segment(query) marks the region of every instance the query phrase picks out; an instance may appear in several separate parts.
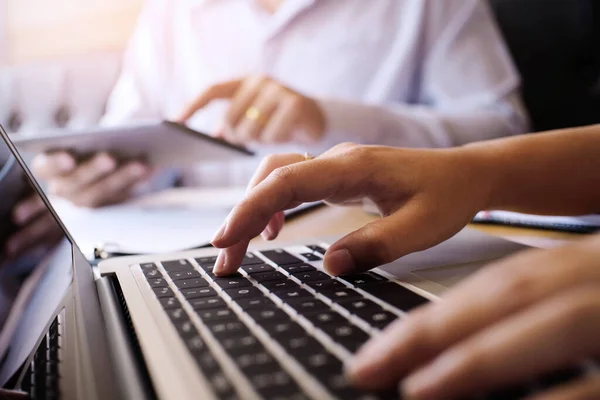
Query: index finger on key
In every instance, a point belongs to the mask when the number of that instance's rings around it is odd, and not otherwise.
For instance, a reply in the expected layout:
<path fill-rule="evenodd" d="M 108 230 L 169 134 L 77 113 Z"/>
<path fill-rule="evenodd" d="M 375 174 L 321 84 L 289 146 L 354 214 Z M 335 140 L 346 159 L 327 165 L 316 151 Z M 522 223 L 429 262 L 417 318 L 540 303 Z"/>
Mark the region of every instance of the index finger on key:
<path fill-rule="evenodd" d="M 319 158 L 306 162 L 302 162 L 289 165 L 273 170 L 267 177 L 249 192 L 244 200 L 232 210 L 225 225 L 212 242 L 218 248 L 228 247 L 242 240 L 250 239 L 260 234 L 276 214 L 300 203 L 326 199 L 335 195 L 347 184 L 348 178 L 343 163 L 336 159 L 328 158 Z M 355 181 L 361 178 L 353 177 Z M 323 171 L 329 171 L 325 175 Z"/>

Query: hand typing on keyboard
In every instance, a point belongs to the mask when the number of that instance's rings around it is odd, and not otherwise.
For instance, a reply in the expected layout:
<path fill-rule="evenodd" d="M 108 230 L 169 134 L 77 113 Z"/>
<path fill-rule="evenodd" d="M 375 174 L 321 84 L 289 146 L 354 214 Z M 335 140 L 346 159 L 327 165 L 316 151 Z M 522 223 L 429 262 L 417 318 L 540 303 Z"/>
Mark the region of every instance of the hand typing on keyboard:
<path fill-rule="evenodd" d="M 323 200 L 340 205 L 369 197 L 378 206 L 382 219 L 348 235 L 330 247 L 325 254 L 324 266 L 331 275 L 342 275 L 362 271 L 396 259 L 411 252 L 425 249 L 450 237 L 468 223 L 476 212 L 485 209 L 505 209 L 552 214 L 594 212 L 600 199 L 597 183 L 599 132 L 596 126 L 585 129 L 503 140 L 448 150 L 411 150 L 343 144 L 312 161 L 298 155 L 275 155 L 264 162 L 252 181 L 246 199 L 235 208 L 213 240 L 215 246 L 222 249 L 213 271 L 216 276 L 232 274 L 242 264 L 250 239 L 261 233 L 268 239 L 274 239 L 283 226 L 282 211 L 303 202 Z M 421 307 L 393 323 L 359 349 L 357 355 L 347 362 L 347 375 L 354 384 L 365 389 L 385 388 L 401 382 L 403 394 L 415 399 L 451 399 L 477 395 L 509 386 L 492 394 L 492 399 L 600 399 L 600 375 L 596 364 L 582 361 L 600 357 L 600 295 L 600 268 L 600 236 L 564 248 L 526 253 L 486 268 L 449 292 L 441 302 Z M 352 301 L 359 295 L 356 290 L 338 287 L 339 280 L 324 283 L 310 280 L 310 273 L 303 287 L 325 291 L 318 296 L 341 296 Z M 330 335 L 352 333 L 353 326 L 346 326 L 335 313 L 318 311 L 306 318 L 313 324 L 331 323 L 341 329 L 324 332 Z M 298 307 L 322 307 L 312 300 Z M 391 305 L 394 295 L 377 298 Z M 364 299 L 356 299 L 360 307 L 370 304 Z M 365 341 L 364 337 L 355 339 L 355 345 Z M 545 391 L 532 398 L 535 389 Z"/>
<path fill-rule="evenodd" d="M 600 356 L 600 267 L 600 236 L 577 244 L 553 250 L 528 252 L 492 265 L 466 281 L 447 294 L 442 302 L 428 305 L 416 311 L 403 321 L 392 325 L 379 337 L 364 347 L 348 367 L 349 374 L 354 382 L 364 388 L 384 387 L 402 380 L 404 392 L 411 399 L 453 399 L 538 379 L 535 383 L 545 393 L 531 398 L 532 386 L 517 386 L 497 392 L 495 399 L 600 399 L 600 376 L 582 377 L 582 370 L 576 365 L 582 360 Z"/>
<path fill-rule="evenodd" d="M 313 160 L 305 161 L 303 156 L 295 154 L 271 156 L 262 163 L 251 182 L 247 197 L 231 213 L 226 224 L 215 236 L 212 244 L 219 248 L 224 248 L 215 267 L 216 275 L 226 275 L 237 270 L 252 238 L 262 233 L 266 239 L 274 239 L 283 226 L 283 211 L 304 202 L 323 200 L 337 204 L 354 203 L 368 197 L 375 202 L 384 218 L 347 235 L 329 248 L 325 257 L 325 268 L 334 275 L 363 271 L 392 261 L 412 252 L 425 249 L 448 239 L 466 225 L 479 210 L 487 206 L 487 184 L 481 184 L 485 178 L 472 164 L 472 160 L 459 150 L 415 150 L 342 144 Z M 455 179 L 449 180 L 439 170 L 444 170 Z"/>

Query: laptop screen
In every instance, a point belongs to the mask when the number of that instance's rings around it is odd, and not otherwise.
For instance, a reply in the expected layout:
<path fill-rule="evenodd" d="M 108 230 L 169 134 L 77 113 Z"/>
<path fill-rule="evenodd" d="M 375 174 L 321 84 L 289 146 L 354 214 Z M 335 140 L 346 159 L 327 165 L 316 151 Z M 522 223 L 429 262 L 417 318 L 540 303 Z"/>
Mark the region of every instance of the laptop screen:
<path fill-rule="evenodd" d="M 59 224 L 36 191 L 33 184 L 27 179 L 27 175 L 2 136 L 0 140 L 0 385 L 4 385 L 11 376 L 26 360 L 51 322 L 71 285 L 73 274 L 73 247 Z"/>

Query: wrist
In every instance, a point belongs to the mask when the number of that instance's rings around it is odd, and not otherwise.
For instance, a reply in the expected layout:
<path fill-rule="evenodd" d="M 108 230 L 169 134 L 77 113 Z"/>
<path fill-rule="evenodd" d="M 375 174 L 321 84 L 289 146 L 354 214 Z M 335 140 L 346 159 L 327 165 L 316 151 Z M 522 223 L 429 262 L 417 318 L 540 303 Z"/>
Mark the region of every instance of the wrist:
<path fill-rule="evenodd" d="M 467 145 L 453 149 L 458 163 L 462 165 L 463 174 L 467 177 L 468 186 L 474 198 L 475 203 L 476 212 L 493 209 L 497 203 L 497 195 L 501 180 L 499 172 L 499 167 L 494 158 L 484 145 Z"/>

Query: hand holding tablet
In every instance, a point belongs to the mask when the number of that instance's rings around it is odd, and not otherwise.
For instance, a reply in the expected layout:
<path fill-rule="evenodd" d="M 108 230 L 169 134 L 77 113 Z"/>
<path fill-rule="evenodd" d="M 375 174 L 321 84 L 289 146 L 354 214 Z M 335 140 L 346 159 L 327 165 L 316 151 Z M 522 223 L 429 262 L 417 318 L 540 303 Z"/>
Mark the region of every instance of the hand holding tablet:
<path fill-rule="evenodd" d="M 131 196 L 137 186 L 149 180 L 154 170 L 165 167 L 182 167 L 207 161 L 231 161 L 237 158 L 252 156 L 251 152 L 246 149 L 195 131 L 175 123 L 163 121 L 159 123 L 113 128 L 98 128 L 80 132 L 61 131 L 35 137 L 16 138 L 15 143 L 20 151 L 38 154 L 33 161 L 33 170 L 36 176 L 47 181 L 50 193 L 67 199 L 80 206 L 95 207 L 122 202 Z"/>

